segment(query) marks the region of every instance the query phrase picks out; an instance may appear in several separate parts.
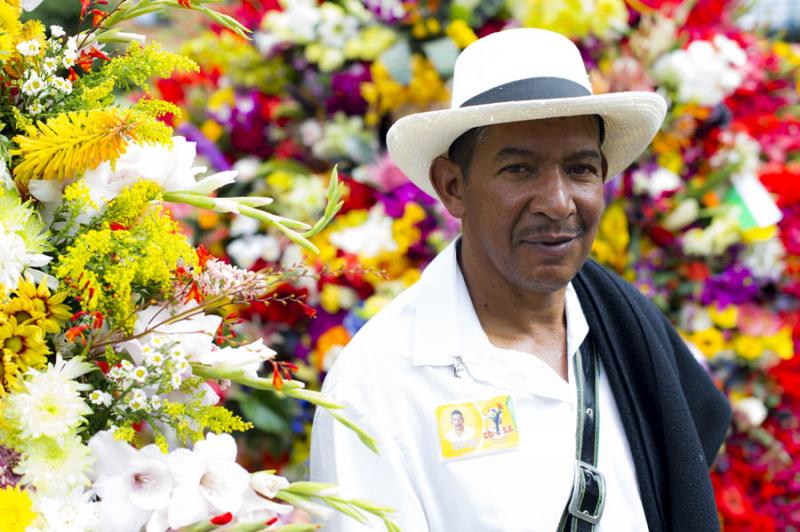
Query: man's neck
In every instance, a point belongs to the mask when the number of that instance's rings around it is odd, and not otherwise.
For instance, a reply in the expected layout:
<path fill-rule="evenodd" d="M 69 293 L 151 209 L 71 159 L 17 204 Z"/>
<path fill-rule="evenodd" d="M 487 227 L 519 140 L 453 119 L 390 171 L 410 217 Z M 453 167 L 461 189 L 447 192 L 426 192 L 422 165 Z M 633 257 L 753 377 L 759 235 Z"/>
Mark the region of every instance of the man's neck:
<path fill-rule="evenodd" d="M 458 257 L 460 267 L 466 283 L 471 300 L 482 328 L 493 345 L 497 347 L 531 353 L 552 367 L 563 379 L 567 379 L 565 297 L 567 287 L 551 292 L 541 292 L 523 291 L 509 284 L 494 268 L 478 267 L 476 259 L 460 244 Z"/>

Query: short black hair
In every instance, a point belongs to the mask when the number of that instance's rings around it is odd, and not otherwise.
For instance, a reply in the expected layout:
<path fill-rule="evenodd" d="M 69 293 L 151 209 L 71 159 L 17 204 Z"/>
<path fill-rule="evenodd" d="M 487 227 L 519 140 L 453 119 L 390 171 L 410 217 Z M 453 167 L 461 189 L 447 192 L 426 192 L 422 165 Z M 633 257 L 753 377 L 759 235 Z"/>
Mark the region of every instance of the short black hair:
<path fill-rule="evenodd" d="M 482 134 L 486 126 L 480 126 L 468 130 L 455 139 L 448 149 L 448 158 L 458 165 L 466 181 L 469 172 L 472 159 L 475 149 Z M 604 119 L 599 115 L 593 115 L 597 120 L 598 124 L 600 145 L 604 143 L 606 133 Z"/>

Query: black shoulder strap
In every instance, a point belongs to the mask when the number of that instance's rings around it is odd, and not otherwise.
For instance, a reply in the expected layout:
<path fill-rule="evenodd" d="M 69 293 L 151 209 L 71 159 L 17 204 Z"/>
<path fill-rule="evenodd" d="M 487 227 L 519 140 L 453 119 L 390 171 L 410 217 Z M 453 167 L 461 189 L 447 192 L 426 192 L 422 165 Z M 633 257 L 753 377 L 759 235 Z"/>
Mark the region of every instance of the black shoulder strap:
<path fill-rule="evenodd" d="M 605 479 L 597 467 L 599 440 L 598 384 L 599 364 L 595 346 L 588 335 L 575 359 L 575 370 L 577 395 L 576 457 L 572 492 L 559 525 L 559 531 L 592 532 L 601 518 L 605 502 Z"/>

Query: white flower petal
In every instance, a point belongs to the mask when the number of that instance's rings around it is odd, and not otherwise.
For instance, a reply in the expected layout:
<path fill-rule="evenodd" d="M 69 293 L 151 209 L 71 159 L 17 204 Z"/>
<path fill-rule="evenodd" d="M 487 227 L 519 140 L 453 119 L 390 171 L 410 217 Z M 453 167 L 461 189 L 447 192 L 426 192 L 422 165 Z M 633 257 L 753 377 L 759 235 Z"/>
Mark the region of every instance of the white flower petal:
<path fill-rule="evenodd" d="M 213 174 L 204 178 L 199 181 L 192 187 L 189 190 L 196 193 L 207 195 L 223 186 L 234 183 L 238 172 L 230 170 Z"/>
<path fill-rule="evenodd" d="M 249 473 L 237 463 L 227 460 L 213 460 L 207 464 L 207 469 L 200 484 L 200 489 L 205 499 L 219 512 L 237 512 L 242 504 L 242 497 L 249 488 Z"/>

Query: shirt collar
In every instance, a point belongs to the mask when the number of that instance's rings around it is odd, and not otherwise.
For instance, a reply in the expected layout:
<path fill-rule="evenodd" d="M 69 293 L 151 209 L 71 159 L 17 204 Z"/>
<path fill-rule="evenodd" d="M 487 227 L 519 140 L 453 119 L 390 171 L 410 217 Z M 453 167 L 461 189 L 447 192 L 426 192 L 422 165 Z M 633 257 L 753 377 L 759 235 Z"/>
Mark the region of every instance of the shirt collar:
<path fill-rule="evenodd" d="M 456 240 L 447 246 L 425 269 L 418 284 L 418 295 L 415 316 L 413 345 L 414 349 L 414 365 L 432 365 L 436 366 L 453 365 L 456 355 L 466 360 L 479 358 L 494 348 L 482 328 L 476 314 L 457 260 Z M 566 290 L 567 352 L 570 358 L 580 347 L 588 333 L 589 328 L 573 285 L 569 283 Z"/>

